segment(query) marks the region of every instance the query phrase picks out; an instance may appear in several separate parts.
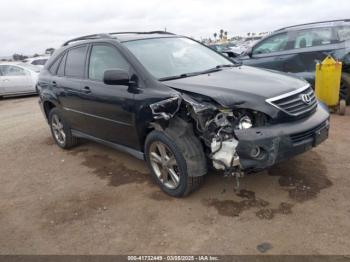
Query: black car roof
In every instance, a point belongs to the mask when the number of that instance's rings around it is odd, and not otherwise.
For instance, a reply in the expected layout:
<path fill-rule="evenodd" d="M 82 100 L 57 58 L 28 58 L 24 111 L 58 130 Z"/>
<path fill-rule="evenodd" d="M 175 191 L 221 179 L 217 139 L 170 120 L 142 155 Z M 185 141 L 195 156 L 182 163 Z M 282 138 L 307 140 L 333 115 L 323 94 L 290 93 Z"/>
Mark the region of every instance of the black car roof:
<path fill-rule="evenodd" d="M 349 25 L 350 23 L 350 19 L 344 19 L 340 20 L 334 20 L 326 21 L 314 22 L 296 25 L 281 28 L 273 32 L 282 32 L 289 31 L 306 29 L 322 27 L 330 27 L 344 25 L 344 24 Z"/>

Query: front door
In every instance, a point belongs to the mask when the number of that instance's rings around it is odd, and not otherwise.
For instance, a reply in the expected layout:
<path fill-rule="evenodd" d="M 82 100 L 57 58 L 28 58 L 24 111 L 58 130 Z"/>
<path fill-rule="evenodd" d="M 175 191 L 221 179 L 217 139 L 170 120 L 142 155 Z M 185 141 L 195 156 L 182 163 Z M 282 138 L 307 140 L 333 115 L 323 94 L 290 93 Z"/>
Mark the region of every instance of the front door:
<path fill-rule="evenodd" d="M 131 111 L 133 99 L 133 94 L 129 91 L 129 87 L 125 85 L 106 85 L 103 81 L 103 76 L 106 69 L 121 69 L 133 74 L 133 71 L 130 65 L 117 49 L 115 46 L 107 44 L 93 44 L 91 48 L 88 64 L 88 78 L 84 83 L 84 88 L 85 92 L 84 99 L 84 111 L 87 117 L 87 127 L 86 131 L 88 134 L 107 141 L 133 147 L 138 144 L 134 121 L 134 115 Z"/>

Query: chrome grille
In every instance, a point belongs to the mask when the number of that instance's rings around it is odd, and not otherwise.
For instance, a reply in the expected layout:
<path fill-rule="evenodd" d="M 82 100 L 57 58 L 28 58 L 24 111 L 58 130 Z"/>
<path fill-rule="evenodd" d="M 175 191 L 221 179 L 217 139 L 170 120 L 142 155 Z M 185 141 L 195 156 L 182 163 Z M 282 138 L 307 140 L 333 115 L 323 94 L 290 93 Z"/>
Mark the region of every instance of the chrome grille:
<path fill-rule="evenodd" d="M 317 100 L 312 89 L 310 85 L 307 86 L 285 94 L 272 98 L 265 100 L 270 104 L 276 107 L 282 111 L 290 115 L 295 116 L 300 116 L 305 115 L 312 112 L 316 109 L 317 105 Z"/>

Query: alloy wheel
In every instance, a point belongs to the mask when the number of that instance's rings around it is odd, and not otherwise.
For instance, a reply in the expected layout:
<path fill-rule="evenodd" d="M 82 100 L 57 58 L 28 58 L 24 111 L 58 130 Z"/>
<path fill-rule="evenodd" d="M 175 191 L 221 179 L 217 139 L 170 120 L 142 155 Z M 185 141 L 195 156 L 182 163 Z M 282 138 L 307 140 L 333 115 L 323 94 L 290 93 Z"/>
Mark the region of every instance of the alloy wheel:
<path fill-rule="evenodd" d="M 64 129 L 64 127 L 62 121 L 58 115 L 54 114 L 52 117 L 52 121 L 51 124 L 54 136 L 56 140 L 60 145 L 64 145 L 66 141 L 66 135 Z"/>
<path fill-rule="evenodd" d="M 166 187 L 170 189 L 174 189 L 178 187 L 180 183 L 180 174 L 178 166 L 176 159 L 174 155 L 167 145 L 159 141 L 155 141 L 150 145 L 149 155 L 150 161 L 152 168 L 160 182 Z"/>

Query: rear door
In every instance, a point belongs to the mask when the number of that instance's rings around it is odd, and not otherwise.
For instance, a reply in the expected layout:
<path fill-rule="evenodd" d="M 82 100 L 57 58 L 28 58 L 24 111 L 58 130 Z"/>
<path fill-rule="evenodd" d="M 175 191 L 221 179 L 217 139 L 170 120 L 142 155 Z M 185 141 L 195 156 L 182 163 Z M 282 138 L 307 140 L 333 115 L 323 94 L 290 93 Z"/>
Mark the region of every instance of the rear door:
<path fill-rule="evenodd" d="M 289 34 L 285 32 L 271 36 L 263 40 L 253 47 L 251 57 L 246 56 L 241 58 L 243 63 L 247 65 L 265 68 L 282 71 L 284 71 L 285 61 L 292 55 L 287 51 L 291 48 L 291 44 Z"/>
<path fill-rule="evenodd" d="M 0 83 L 1 89 L 3 94 L 12 94 L 30 92 L 34 92 L 35 90 L 33 86 L 33 83 L 30 72 L 18 66 L 12 65 L 0 65 L 0 69 L 1 73 L 0 78 Z"/>
<path fill-rule="evenodd" d="M 57 71 L 57 75 L 52 78 L 51 87 L 55 89 L 59 101 L 64 110 L 63 111 L 65 118 L 73 129 L 84 131 L 85 129 L 86 117 L 83 106 L 84 90 L 84 82 L 86 77 L 85 73 L 86 65 L 86 61 L 88 46 L 86 45 L 79 45 L 67 50 L 61 62 Z"/>
<path fill-rule="evenodd" d="M 126 59 L 122 55 L 115 46 L 105 43 L 96 43 L 91 46 L 91 48 L 87 71 L 88 79 L 85 83 L 84 87 L 86 91 L 84 98 L 84 110 L 87 114 L 87 133 L 98 138 L 108 141 L 132 147 L 138 144 L 136 132 L 134 125 L 134 116 L 131 111 L 133 100 L 133 94 L 129 92 L 129 87 L 125 85 L 106 85 L 103 81 L 103 76 L 106 69 L 121 69 L 127 71 L 131 75 L 134 73 L 132 68 Z"/>

